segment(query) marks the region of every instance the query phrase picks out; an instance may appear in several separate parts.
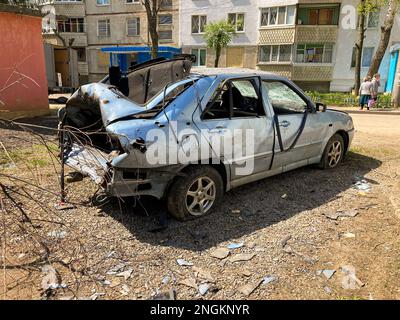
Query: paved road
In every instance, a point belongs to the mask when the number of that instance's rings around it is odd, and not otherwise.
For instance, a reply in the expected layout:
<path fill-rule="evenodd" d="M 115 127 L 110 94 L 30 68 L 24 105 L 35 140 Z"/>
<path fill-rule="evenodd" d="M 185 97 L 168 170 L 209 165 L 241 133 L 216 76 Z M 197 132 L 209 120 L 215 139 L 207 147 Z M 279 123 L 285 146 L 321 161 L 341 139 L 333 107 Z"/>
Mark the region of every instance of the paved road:
<path fill-rule="evenodd" d="M 367 113 L 363 114 L 351 114 L 357 131 L 362 132 L 368 134 L 381 136 L 400 137 L 400 115 L 392 114 L 388 115 L 384 114 L 370 114 Z"/>

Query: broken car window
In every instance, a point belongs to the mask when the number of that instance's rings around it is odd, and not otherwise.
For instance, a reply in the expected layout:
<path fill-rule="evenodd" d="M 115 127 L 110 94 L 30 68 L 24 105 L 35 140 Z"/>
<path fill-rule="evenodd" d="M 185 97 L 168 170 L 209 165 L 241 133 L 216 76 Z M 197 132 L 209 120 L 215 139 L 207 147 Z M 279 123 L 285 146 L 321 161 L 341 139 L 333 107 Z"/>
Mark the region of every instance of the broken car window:
<path fill-rule="evenodd" d="M 255 83 L 254 79 L 247 79 L 243 80 L 232 80 L 233 112 L 233 117 L 249 117 L 264 116 L 265 112 L 256 90 Z"/>
<path fill-rule="evenodd" d="M 214 119 L 221 119 L 245 117 L 251 117 L 264 116 L 265 113 L 263 105 L 257 93 L 254 79 L 239 79 L 237 80 L 227 81 L 218 88 L 207 105 L 205 113 L 203 115 L 203 119 L 207 120 Z"/>
<path fill-rule="evenodd" d="M 267 91 L 269 99 L 276 115 L 283 114 L 302 113 L 307 109 L 307 104 L 295 91 L 285 84 L 279 81 L 263 81 L 263 85 Z"/>

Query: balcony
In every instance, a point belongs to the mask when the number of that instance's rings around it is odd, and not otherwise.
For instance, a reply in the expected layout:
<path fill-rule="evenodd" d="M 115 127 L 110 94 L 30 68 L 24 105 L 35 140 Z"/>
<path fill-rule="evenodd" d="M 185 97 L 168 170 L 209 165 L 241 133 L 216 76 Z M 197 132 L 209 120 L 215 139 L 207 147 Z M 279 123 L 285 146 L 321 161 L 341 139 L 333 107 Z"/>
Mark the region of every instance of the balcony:
<path fill-rule="evenodd" d="M 334 43 L 337 41 L 338 31 L 338 26 L 334 25 L 297 25 L 296 28 L 295 38 L 295 42 L 300 43 Z"/>
<path fill-rule="evenodd" d="M 285 44 L 294 43 L 296 30 L 295 26 L 282 26 L 280 27 L 266 28 L 260 29 L 259 40 L 260 45 L 265 44 L 280 44 L 287 43 Z"/>
<path fill-rule="evenodd" d="M 333 74 L 333 66 L 329 65 L 309 64 L 294 64 L 292 74 L 292 79 L 296 81 L 331 81 Z"/>

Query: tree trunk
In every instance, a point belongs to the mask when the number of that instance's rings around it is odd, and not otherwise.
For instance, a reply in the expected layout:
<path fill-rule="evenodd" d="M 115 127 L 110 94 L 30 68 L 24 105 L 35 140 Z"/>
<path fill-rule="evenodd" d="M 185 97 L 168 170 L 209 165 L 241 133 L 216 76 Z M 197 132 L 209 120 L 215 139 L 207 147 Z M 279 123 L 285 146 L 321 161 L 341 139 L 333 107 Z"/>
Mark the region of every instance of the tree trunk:
<path fill-rule="evenodd" d="M 358 32 L 358 36 L 356 44 L 356 50 L 355 55 L 356 53 L 355 70 L 355 94 L 358 94 L 360 88 L 361 82 L 361 73 L 362 55 L 365 36 L 365 30 L 366 32 L 365 23 L 366 18 L 365 13 L 365 0 L 360 1 L 361 11 L 359 17 Z"/>
<path fill-rule="evenodd" d="M 149 31 L 152 44 L 151 47 L 151 55 L 153 59 L 157 58 L 158 54 L 158 46 L 159 38 L 157 29 L 157 25 L 158 21 L 157 19 L 159 6 L 158 5 L 158 0 L 144 0 L 144 2 L 143 3 L 146 9 L 148 24 L 148 31 Z"/>
<path fill-rule="evenodd" d="M 219 64 L 220 57 L 221 53 L 221 46 L 219 45 L 217 45 L 216 50 L 216 54 L 214 67 L 217 68 L 218 68 Z"/>
<path fill-rule="evenodd" d="M 398 6 L 397 0 L 388 0 L 388 10 L 385 19 L 384 24 L 381 28 L 381 36 L 378 48 L 372 60 L 372 62 L 367 75 L 372 76 L 378 72 L 380 65 L 388 47 L 391 35 L 391 32 L 394 24 L 395 16 L 397 12 Z"/>

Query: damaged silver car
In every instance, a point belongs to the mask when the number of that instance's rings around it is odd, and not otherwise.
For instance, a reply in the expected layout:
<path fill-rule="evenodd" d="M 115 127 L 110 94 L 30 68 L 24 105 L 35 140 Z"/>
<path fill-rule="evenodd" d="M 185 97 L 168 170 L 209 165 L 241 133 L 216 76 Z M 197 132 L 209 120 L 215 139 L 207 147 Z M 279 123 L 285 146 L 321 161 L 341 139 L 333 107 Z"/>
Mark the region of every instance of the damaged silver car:
<path fill-rule="evenodd" d="M 62 144 L 65 164 L 96 182 L 108 196 L 123 197 L 147 195 L 166 200 L 169 213 L 179 220 L 202 216 L 210 212 L 221 200 L 225 192 L 242 185 L 304 166 L 316 164 L 325 169 L 336 168 L 343 159 L 350 146 L 354 132 L 353 120 L 347 113 L 327 109 L 324 105 L 312 102 L 294 83 L 285 78 L 272 74 L 252 70 L 216 69 L 206 69 L 191 71 L 191 62 L 183 57 L 172 60 L 159 60 L 140 65 L 125 76 L 115 70 L 101 82 L 83 86 L 74 93 L 60 113 L 60 127 L 64 129 Z M 179 161 L 179 154 L 183 155 L 186 161 Z M 232 152 L 238 149 L 242 152 Z"/>

